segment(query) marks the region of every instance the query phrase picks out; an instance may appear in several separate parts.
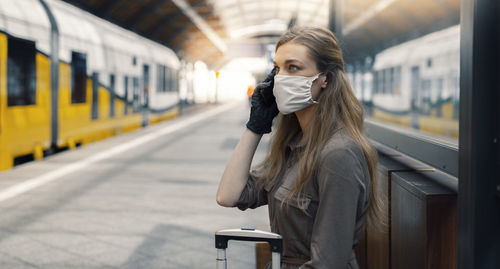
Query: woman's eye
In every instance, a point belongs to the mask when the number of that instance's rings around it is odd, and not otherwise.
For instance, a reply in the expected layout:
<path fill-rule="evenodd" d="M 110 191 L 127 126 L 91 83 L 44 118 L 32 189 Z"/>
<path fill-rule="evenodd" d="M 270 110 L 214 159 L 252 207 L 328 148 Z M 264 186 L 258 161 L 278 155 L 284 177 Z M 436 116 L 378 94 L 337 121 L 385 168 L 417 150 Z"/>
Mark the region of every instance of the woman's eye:
<path fill-rule="evenodd" d="M 290 65 L 289 68 L 289 70 L 293 71 L 297 71 L 300 69 L 298 67 L 294 65 Z"/>

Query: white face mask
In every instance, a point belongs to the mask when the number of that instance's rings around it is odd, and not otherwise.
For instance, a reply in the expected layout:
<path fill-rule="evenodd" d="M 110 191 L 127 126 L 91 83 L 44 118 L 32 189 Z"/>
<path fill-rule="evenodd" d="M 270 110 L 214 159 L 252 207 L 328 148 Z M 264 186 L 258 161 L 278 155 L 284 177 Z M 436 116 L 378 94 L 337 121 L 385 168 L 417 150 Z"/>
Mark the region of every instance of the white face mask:
<path fill-rule="evenodd" d="M 314 81 L 322 74 L 320 73 L 312 77 L 280 75 L 274 76 L 274 84 L 273 93 L 276 99 L 278 110 L 285 115 L 298 111 L 308 106 L 317 102 L 312 99 L 311 88 Z"/>

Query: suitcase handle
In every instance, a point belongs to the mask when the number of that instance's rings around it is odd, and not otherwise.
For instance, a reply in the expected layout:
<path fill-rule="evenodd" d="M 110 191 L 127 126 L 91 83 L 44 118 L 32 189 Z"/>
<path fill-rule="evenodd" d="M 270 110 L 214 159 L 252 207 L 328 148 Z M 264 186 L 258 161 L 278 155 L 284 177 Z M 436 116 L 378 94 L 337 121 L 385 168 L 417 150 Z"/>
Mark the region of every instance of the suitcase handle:
<path fill-rule="evenodd" d="M 231 229 L 221 230 L 215 233 L 215 247 L 218 249 L 226 249 L 228 244 L 228 240 L 245 241 L 264 242 L 268 242 L 270 245 L 271 252 L 276 252 L 281 253 L 282 249 L 282 236 L 278 234 L 249 228 L 243 228 L 239 229 Z"/>
<path fill-rule="evenodd" d="M 225 251 L 228 245 L 228 241 L 231 240 L 241 241 L 268 242 L 272 253 L 272 268 L 276 269 L 280 267 L 280 254 L 282 251 L 282 236 L 275 233 L 267 232 L 249 228 L 243 228 L 239 229 L 231 229 L 221 230 L 215 233 L 215 246 L 218 250 L 217 257 L 217 269 L 226 269 L 226 255 Z"/>

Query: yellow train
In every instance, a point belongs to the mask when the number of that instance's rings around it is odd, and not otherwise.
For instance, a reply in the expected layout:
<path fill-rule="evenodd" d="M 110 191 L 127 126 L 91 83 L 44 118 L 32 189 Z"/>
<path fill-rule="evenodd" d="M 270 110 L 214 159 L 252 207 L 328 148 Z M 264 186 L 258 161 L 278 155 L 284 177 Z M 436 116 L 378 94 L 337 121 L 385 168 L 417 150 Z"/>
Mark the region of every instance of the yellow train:
<path fill-rule="evenodd" d="M 1 0 L 0 5 L 0 171 L 12 168 L 17 157 L 30 156 L 38 160 L 48 153 L 89 143 L 174 117 L 178 114 L 179 94 L 178 95 L 180 61 L 173 51 L 166 47 L 141 37 L 61 1 L 53 0 Z"/>

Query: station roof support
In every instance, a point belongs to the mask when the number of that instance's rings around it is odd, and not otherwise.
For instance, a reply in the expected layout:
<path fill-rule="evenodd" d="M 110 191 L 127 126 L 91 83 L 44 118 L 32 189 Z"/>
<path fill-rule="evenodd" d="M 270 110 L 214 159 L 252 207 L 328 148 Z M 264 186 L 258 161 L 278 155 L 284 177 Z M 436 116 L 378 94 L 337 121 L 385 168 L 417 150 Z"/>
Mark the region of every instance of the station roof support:
<path fill-rule="evenodd" d="M 172 0 L 172 1 L 200 30 L 215 46 L 218 49 L 224 54 L 227 50 L 227 46 L 225 43 L 217 34 L 198 14 L 190 5 L 189 3 L 184 0 Z"/>
<path fill-rule="evenodd" d="M 329 0 L 329 21 L 328 28 L 334 33 L 337 38 L 337 39 L 341 40 L 342 38 L 342 19 L 343 21 L 342 14 L 342 4 L 343 0 Z"/>
<path fill-rule="evenodd" d="M 500 1 L 480 0 L 461 0 L 460 93 L 459 159 L 458 229 L 458 269 L 475 268 L 500 268 L 500 112 L 500 51 Z"/>

